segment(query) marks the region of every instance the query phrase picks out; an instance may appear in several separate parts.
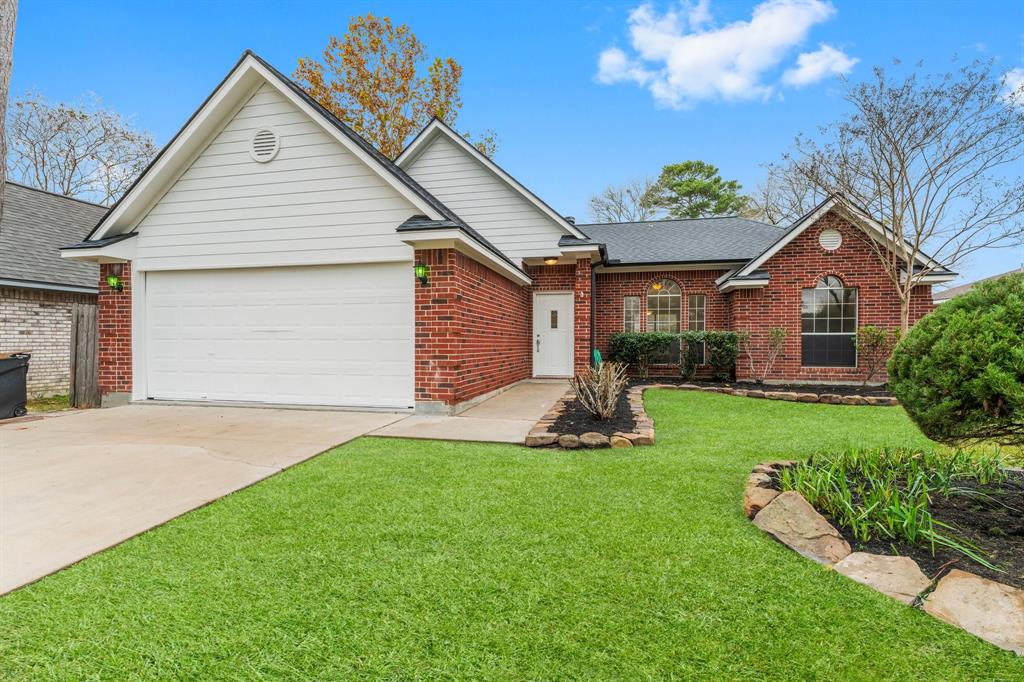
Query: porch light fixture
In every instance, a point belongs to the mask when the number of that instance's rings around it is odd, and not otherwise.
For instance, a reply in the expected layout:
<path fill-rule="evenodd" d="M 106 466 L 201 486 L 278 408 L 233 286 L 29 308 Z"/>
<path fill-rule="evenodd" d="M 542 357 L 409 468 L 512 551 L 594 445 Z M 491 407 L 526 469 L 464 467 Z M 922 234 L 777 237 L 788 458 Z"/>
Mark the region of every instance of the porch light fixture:
<path fill-rule="evenodd" d="M 550 257 L 552 258 L 545 258 L 543 262 L 544 262 L 544 264 L 549 266 L 556 265 L 558 262 L 558 258 L 554 257 Z"/>
<path fill-rule="evenodd" d="M 123 283 L 121 279 L 121 269 L 120 264 L 112 266 L 109 273 L 106 277 L 106 283 L 113 291 L 117 291 L 119 292 L 123 290 Z"/>
<path fill-rule="evenodd" d="M 428 265 L 421 263 L 417 263 L 414 268 L 415 275 L 422 286 L 427 286 L 429 279 L 430 269 Z"/>

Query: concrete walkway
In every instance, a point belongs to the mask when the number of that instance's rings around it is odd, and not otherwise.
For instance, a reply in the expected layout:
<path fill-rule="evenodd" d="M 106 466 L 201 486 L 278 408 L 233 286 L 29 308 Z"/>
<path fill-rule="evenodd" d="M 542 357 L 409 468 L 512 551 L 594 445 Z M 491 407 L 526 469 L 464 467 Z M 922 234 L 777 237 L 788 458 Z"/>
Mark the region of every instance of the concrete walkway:
<path fill-rule="evenodd" d="M 567 382 L 559 380 L 523 382 L 455 416 L 435 416 L 413 415 L 377 430 L 369 435 L 388 437 L 514 443 L 522 444 L 531 428 L 569 388 Z"/>
<path fill-rule="evenodd" d="M 401 414 L 383 413 L 175 406 L 135 405 L 87 411 L 37 421 L 0 425 L 0 595 L 227 494 L 251 484 L 332 447 L 403 418 Z"/>

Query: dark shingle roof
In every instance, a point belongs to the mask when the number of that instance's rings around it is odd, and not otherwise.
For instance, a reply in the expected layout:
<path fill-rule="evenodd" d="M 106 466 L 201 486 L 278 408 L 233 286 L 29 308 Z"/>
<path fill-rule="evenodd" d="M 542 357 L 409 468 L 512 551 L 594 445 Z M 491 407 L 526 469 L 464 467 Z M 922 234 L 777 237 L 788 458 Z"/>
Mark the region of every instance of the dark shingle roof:
<path fill-rule="evenodd" d="M 0 231 L 0 278 L 38 283 L 97 288 L 98 268 L 96 264 L 71 261 L 60 258 L 59 248 L 81 241 L 107 210 L 105 207 L 8 182 L 4 197 L 4 210 Z"/>
<path fill-rule="evenodd" d="M 775 226 L 739 217 L 730 216 L 713 218 L 577 225 L 591 240 L 606 244 L 609 264 L 645 264 L 707 262 L 732 262 L 749 261 L 778 239 L 786 230 Z"/>

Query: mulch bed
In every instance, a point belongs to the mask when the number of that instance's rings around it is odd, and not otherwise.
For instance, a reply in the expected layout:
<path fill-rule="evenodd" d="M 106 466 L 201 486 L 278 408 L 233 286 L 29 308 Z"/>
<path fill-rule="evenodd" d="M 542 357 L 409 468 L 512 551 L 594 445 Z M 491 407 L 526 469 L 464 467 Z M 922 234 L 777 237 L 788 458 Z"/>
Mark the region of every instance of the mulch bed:
<path fill-rule="evenodd" d="M 593 416 L 575 399 L 567 402 L 563 412 L 549 430 L 555 433 L 580 435 L 587 432 L 595 432 L 610 436 L 617 432 L 634 432 L 636 425 L 628 400 L 628 391 L 624 390 L 619 398 L 614 415 L 611 419 L 604 421 L 595 420 Z"/>
<path fill-rule="evenodd" d="M 630 382 L 631 386 L 635 385 L 655 383 L 673 384 L 677 385 L 688 384 L 704 387 L 712 387 L 787 392 L 825 394 L 831 394 L 843 396 L 869 396 L 892 397 L 887 385 L 862 387 L 858 385 L 806 384 L 756 384 L 752 382 L 718 382 L 706 380 L 687 380 L 680 377 L 652 377 L 648 379 L 633 378 Z"/>
<path fill-rule="evenodd" d="M 958 552 L 937 546 L 933 555 L 930 546 L 908 543 L 904 541 L 894 542 L 875 539 L 866 543 L 856 542 L 849 530 L 827 515 L 827 519 L 845 538 L 853 550 L 880 554 L 908 556 L 916 561 L 924 573 L 931 578 L 936 578 L 940 572 L 956 568 L 999 582 L 1024 589 L 1024 473 L 1011 470 L 1009 479 L 1001 484 L 982 485 L 971 481 L 960 481 L 956 485 L 974 492 L 983 493 L 992 499 L 982 498 L 972 495 L 956 495 L 948 497 L 934 497 L 928 505 L 934 519 L 954 527 L 946 533 L 959 539 L 967 541 L 986 552 L 989 562 L 1002 568 L 1005 572 L 993 571 Z"/>

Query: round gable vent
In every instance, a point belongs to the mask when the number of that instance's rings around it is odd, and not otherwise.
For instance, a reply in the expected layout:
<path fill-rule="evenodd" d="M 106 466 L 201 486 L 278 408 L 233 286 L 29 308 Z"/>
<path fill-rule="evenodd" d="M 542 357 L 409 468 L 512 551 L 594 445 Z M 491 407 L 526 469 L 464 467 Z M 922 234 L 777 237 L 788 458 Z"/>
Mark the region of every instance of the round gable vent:
<path fill-rule="evenodd" d="M 260 128 L 255 131 L 250 141 L 250 155 L 255 161 L 264 163 L 274 159 L 280 148 L 280 138 L 277 132 L 271 128 Z"/>
<path fill-rule="evenodd" d="M 819 236 L 819 243 L 822 248 L 828 251 L 833 251 L 839 248 L 842 243 L 842 235 L 837 229 L 824 229 Z"/>

